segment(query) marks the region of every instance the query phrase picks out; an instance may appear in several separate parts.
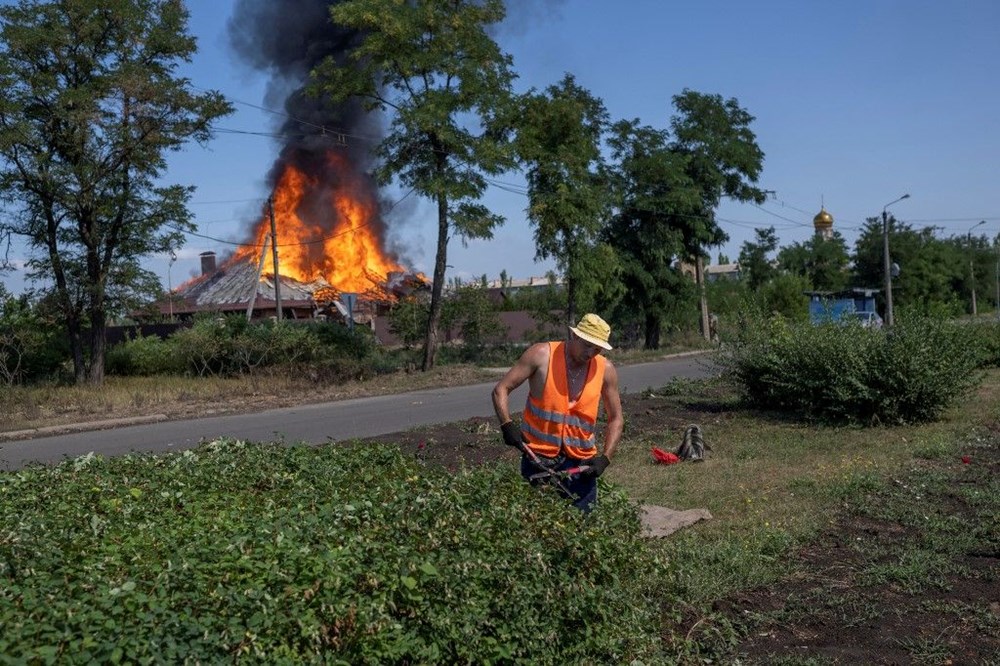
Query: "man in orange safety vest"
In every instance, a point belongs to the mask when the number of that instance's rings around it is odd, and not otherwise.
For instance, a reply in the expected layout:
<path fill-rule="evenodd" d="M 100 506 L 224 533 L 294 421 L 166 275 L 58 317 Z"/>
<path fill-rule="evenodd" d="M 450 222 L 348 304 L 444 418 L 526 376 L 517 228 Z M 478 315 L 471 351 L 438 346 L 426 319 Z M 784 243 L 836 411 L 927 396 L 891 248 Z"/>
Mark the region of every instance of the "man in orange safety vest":
<path fill-rule="evenodd" d="M 592 508 L 597 496 L 597 479 L 609 465 L 622 435 L 623 419 L 616 368 L 600 353 L 610 349 L 610 326 L 596 314 L 585 314 L 576 327 L 570 326 L 568 340 L 534 344 L 525 351 L 514 365 L 494 387 L 492 398 L 505 443 L 522 451 L 521 471 L 524 478 L 538 477 L 539 467 L 555 472 L 586 466 L 587 471 L 567 479 L 560 489 L 574 499 L 574 505 L 587 512 Z M 529 392 L 520 427 L 512 420 L 508 402 L 510 393 L 527 380 L 529 384 Z M 597 446 L 597 419 L 602 401 L 607 418 L 602 451 Z"/>

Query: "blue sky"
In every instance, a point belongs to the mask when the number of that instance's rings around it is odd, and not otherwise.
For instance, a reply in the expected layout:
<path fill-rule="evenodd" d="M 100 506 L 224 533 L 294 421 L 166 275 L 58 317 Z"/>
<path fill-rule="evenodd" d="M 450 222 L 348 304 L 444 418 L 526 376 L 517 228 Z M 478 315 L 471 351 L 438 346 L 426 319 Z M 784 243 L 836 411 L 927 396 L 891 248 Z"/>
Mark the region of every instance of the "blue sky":
<path fill-rule="evenodd" d="M 564 0 L 544 3 L 522 0 L 510 6 L 510 18 L 496 39 L 514 59 L 518 92 L 555 84 L 567 71 L 605 103 L 613 119 L 635 118 L 657 127 L 668 127 L 672 96 L 687 88 L 735 99 L 756 118 L 752 127 L 766 156 L 760 186 L 776 193 L 761 207 L 724 202 L 717 214 L 731 241 L 711 251 L 734 259 L 756 228 L 775 227 L 782 245 L 808 240 L 821 201 L 836 220 L 834 225 L 852 245 L 865 218 L 881 214 L 882 206 L 908 192 L 912 197 L 890 208 L 898 218 L 917 227 L 938 226 L 940 236 L 963 235 L 979 220 L 987 221 L 975 230 L 994 238 L 1000 231 L 1000 4 L 993 0 L 939 1 L 846 0 L 842 2 L 778 1 Z M 225 132 L 204 148 L 195 145 L 171 157 L 167 181 L 198 186 L 192 207 L 201 235 L 227 240 L 240 240 L 266 197 L 265 177 L 279 148 L 270 137 Z M 226 30 L 233 0 L 191 0 L 191 32 L 198 38 L 199 52 L 184 72 L 198 88 L 219 90 L 236 102 L 236 114 L 217 123 L 222 129 L 269 132 L 282 117 L 255 107 L 281 108 L 264 97 L 266 80 L 237 61 L 229 51 Z M 543 275 L 552 263 L 536 263 L 531 229 L 523 216 L 527 198 L 495 187 L 484 202 L 509 219 L 491 241 L 452 242 L 449 247 L 449 277 Z M 412 268 L 431 273 L 436 237 L 435 209 L 428 203 L 411 197 L 394 212 L 392 239 Z M 192 235 L 168 273 L 167 257 L 154 257 L 148 265 L 175 286 L 197 272 L 200 251 L 226 251 L 228 245 Z M 19 292 L 23 279 L 17 273 L 0 276 L 10 290 Z M 524 183 L 519 173 L 497 179 L 514 185 Z"/>

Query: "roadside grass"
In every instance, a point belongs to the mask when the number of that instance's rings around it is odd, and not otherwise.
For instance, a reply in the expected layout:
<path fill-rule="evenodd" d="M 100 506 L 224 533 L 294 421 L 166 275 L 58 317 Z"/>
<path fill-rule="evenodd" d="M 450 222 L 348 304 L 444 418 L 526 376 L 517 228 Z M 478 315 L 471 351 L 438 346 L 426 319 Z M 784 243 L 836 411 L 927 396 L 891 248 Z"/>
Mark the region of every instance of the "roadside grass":
<path fill-rule="evenodd" d="M 518 350 L 511 350 L 503 360 L 508 365 L 499 368 L 497 358 L 481 364 L 465 363 L 440 364 L 429 372 L 416 371 L 417 361 L 399 360 L 400 370 L 359 380 L 333 381 L 308 370 L 264 369 L 255 374 L 230 377 L 166 375 L 125 377 L 109 375 L 100 387 L 45 383 L 27 386 L 0 386 L 0 432 L 13 431 L 130 416 L 165 415 L 170 418 L 188 418 L 228 412 L 242 412 L 257 408 L 272 408 L 492 381 L 517 358 Z M 623 365 L 661 360 L 667 354 L 699 349 L 697 345 L 687 340 L 679 340 L 660 350 L 614 350 L 610 355 L 616 364 Z"/>
<path fill-rule="evenodd" d="M 898 542 L 858 543 L 869 563 L 851 577 L 860 587 L 887 586 L 903 594 L 948 586 L 948 576 L 973 576 L 955 556 L 997 537 L 1000 508 L 1000 490 L 995 481 L 990 489 L 954 487 L 954 470 L 996 435 L 1000 405 L 1000 372 L 992 370 L 975 394 L 934 423 L 906 427 L 868 428 L 807 424 L 742 410 L 717 389 L 707 389 L 713 409 L 703 412 L 702 430 L 711 450 L 705 462 L 655 465 L 649 452 L 653 446 L 672 451 L 679 443 L 679 432 L 630 432 L 607 476 L 637 501 L 680 509 L 707 507 L 715 518 L 663 540 L 659 551 L 670 564 L 666 573 L 670 595 L 664 606 L 671 625 L 664 632 L 679 657 L 725 653 L 739 640 L 740 632 L 712 603 L 740 591 L 774 583 L 791 575 L 789 555 L 831 527 L 844 512 L 862 519 L 902 525 L 911 538 Z M 877 616 L 887 610 L 863 595 L 825 590 L 801 599 L 791 598 L 771 623 L 791 623 L 823 606 L 851 623 Z M 678 390 L 670 385 L 655 393 L 665 401 L 697 410 L 707 390 L 690 384 Z M 907 646 L 914 659 L 934 659 L 939 652 L 933 641 Z M 956 503 L 973 508 L 982 519 L 971 524 L 950 511 Z M 986 626 L 996 619 L 987 608 L 970 609 Z"/>
<path fill-rule="evenodd" d="M 130 416 L 164 414 L 169 417 L 190 418 L 228 412 L 237 412 L 294 405 L 490 381 L 498 376 L 495 370 L 464 364 L 438 367 L 428 373 L 405 371 L 376 376 L 362 381 L 328 382 L 305 373 L 268 372 L 253 376 L 223 377 L 156 376 L 150 377 L 107 377 L 100 387 L 50 384 L 33 386 L 0 387 L 0 432 Z"/>

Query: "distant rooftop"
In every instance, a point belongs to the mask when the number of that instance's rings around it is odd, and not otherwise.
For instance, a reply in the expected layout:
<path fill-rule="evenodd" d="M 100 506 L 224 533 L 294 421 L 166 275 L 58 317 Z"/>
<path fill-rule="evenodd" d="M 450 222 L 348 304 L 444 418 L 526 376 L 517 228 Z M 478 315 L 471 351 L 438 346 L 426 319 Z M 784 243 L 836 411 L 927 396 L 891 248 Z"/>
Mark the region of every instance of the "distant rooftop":
<path fill-rule="evenodd" d="M 492 280 L 487 283 L 487 287 L 492 289 L 509 288 L 517 288 L 539 286 L 544 286 L 551 283 L 549 276 L 534 276 L 521 279 L 514 279 L 508 278 L 505 283 L 499 279 Z M 564 281 L 560 278 L 556 276 L 554 284 L 561 285 Z"/>

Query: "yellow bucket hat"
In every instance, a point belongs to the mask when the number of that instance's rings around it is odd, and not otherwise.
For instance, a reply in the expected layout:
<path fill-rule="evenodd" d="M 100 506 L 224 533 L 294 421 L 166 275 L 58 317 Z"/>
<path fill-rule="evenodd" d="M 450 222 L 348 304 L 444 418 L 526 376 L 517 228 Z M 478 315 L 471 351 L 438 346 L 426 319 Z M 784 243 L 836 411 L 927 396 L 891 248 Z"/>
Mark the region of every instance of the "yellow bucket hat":
<path fill-rule="evenodd" d="M 608 342 L 611 330 L 609 325 L 600 317 L 596 314 L 588 313 L 583 316 L 576 327 L 569 327 L 572 332 L 578 337 L 606 350 L 611 350 L 612 346 Z"/>

